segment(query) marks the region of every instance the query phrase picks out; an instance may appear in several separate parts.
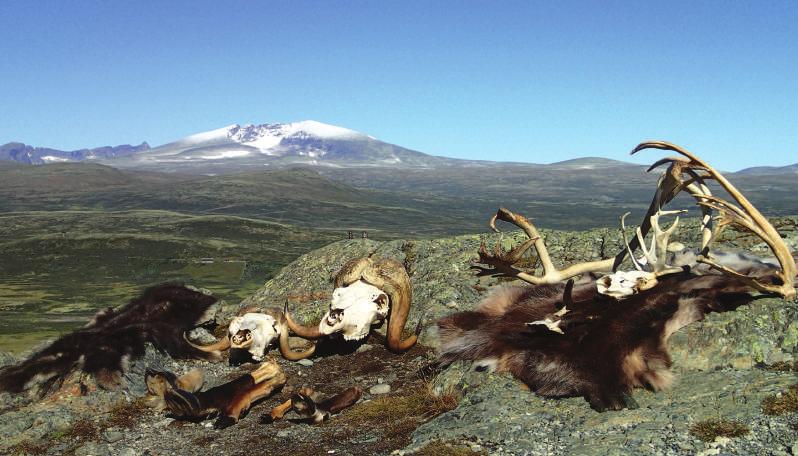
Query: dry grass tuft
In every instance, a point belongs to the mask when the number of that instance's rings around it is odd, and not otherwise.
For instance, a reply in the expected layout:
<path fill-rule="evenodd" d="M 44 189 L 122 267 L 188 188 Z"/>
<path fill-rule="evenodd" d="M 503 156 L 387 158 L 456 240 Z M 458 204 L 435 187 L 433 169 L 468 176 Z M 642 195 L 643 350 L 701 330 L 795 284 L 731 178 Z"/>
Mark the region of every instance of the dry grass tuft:
<path fill-rule="evenodd" d="M 24 440 L 6 449 L 9 455 L 42 455 L 46 454 L 51 445 L 46 442 L 36 442 L 29 440 Z"/>
<path fill-rule="evenodd" d="M 792 362 L 781 361 L 773 364 L 767 367 L 767 370 L 771 371 L 782 372 L 798 372 L 798 361 Z"/>
<path fill-rule="evenodd" d="M 798 412 L 798 384 L 790 386 L 783 394 L 775 395 L 765 398 L 762 402 L 763 413 L 770 415 L 782 415 L 788 413 Z"/>
<path fill-rule="evenodd" d="M 97 440 L 100 435 L 100 430 L 89 418 L 84 418 L 77 421 L 60 433 L 60 438 L 72 439 L 84 441 L 90 441 Z"/>
<path fill-rule="evenodd" d="M 121 428 L 129 428 L 134 426 L 140 419 L 142 415 L 148 413 L 150 409 L 146 405 L 144 401 L 139 399 L 129 403 L 125 402 L 119 403 L 110 410 L 108 419 L 103 424 L 104 428 L 114 427 Z"/>
<path fill-rule="evenodd" d="M 420 388 L 419 391 L 407 395 L 378 397 L 351 409 L 348 414 L 351 419 L 359 421 L 370 421 L 374 422 L 389 421 L 401 416 L 409 417 L 430 418 L 456 408 L 459 400 L 454 394 L 446 394 L 439 396 L 433 395 L 428 388 Z"/>
<path fill-rule="evenodd" d="M 690 434 L 706 442 L 714 441 L 718 437 L 726 437 L 728 438 L 739 437 L 746 434 L 750 431 L 748 427 L 741 423 L 734 421 L 719 418 L 717 419 L 711 419 L 695 423 L 690 429 Z"/>

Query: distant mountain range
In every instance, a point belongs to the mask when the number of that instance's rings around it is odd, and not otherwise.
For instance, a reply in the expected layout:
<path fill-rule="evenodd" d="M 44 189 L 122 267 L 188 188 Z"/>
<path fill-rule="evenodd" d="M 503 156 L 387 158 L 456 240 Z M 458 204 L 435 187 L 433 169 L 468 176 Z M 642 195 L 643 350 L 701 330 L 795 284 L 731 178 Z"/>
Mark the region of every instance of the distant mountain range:
<path fill-rule="evenodd" d="M 66 151 L 31 146 L 20 143 L 10 143 L 0 146 L 0 160 L 7 160 L 28 164 L 43 164 L 59 162 L 95 161 L 118 168 L 152 170 L 193 174 L 224 174 L 301 165 L 331 170 L 369 168 L 394 169 L 486 168 L 519 166 L 528 169 L 570 170 L 579 169 L 608 169 L 640 166 L 620 161 L 588 157 L 544 165 L 466 160 L 435 156 L 381 141 L 364 133 L 311 120 L 291 123 L 232 125 L 218 129 L 196 134 L 153 148 L 145 142 L 137 146 L 125 145 Z M 755 175 L 790 174 L 798 173 L 798 164 L 782 167 L 756 167 L 743 170 L 738 173 Z"/>
<path fill-rule="evenodd" d="M 738 172 L 739 174 L 758 175 L 765 175 L 788 174 L 798 174 L 798 163 L 794 164 L 780 167 L 768 166 L 763 166 L 747 168 Z"/>
<path fill-rule="evenodd" d="M 64 151 L 50 148 L 36 147 L 16 142 L 11 142 L 0 146 L 0 160 L 13 161 L 26 164 L 41 164 L 65 162 L 74 162 L 87 160 L 110 159 L 150 150 L 149 144 L 144 142 L 136 146 L 130 145 L 108 146 L 89 149 L 84 149 L 69 151 Z"/>

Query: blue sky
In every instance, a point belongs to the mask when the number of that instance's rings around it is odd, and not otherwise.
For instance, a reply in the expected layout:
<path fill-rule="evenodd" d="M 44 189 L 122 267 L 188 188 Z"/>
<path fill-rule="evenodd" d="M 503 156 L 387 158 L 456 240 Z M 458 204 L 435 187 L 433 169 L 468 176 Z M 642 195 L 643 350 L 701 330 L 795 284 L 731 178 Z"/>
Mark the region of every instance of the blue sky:
<path fill-rule="evenodd" d="M 312 119 L 363 131 L 383 140 L 428 153 L 465 158 L 538 162 L 545 163 L 586 155 L 628 160 L 627 152 L 642 139 L 664 139 L 686 146 L 719 167 L 733 170 L 753 165 L 798 163 L 798 2 L 674 2 L 502 2 L 388 1 L 162 2 L 22 1 L 2 0 L 0 12 L 0 144 L 11 140 L 65 149 L 147 141 L 154 145 L 233 123 L 270 123 Z M 639 160 L 651 162 L 656 154 L 652 151 Z"/>

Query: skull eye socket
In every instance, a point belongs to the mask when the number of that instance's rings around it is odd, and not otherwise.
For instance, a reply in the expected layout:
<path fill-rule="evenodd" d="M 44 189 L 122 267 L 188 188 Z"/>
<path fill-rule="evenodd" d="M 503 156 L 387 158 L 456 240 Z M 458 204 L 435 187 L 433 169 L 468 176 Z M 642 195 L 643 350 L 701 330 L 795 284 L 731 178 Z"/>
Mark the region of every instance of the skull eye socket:
<path fill-rule="evenodd" d="M 343 309 L 332 309 L 330 312 L 330 319 L 336 320 L 340 320 L 342 318 L 344 311 Z"/>
<path fill-rule="evenodd" d="M 387 305 L 389 297 L 385 294 L 381 294 L 376 297 L 376 299 L 372 302 L 374 302 L 382 306 Z"/>
<path fill-rule="evenodd" d="M 240 330 L 237 334 L 233 336 L 232 341 L 234 343 L 239 344 L 248 341 L 252 339 L 252 336 L 251 331 L 247 330 Z"/>

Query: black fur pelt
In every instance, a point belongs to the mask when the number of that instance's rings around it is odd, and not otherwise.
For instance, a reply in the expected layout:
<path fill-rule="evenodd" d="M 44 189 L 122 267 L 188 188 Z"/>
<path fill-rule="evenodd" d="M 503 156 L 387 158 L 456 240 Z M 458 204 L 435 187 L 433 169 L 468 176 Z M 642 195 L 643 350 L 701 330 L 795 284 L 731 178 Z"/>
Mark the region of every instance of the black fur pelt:
<path fill-rule="evenodd" d="M 525 324 L 544 319 L 563 307 L 564 285 L 552 285 L 502 288 L 488 296 L 475 311 L 461 312 L 439 320 L 441 344 L 439 368 L 458 360 L 474 360 L 476 368 L 493 369 L 511 373 L 539 395 L 547 397 L 582 396 L 598 411 L 637 407 L 631 393 L 634 387 L 643 387 L 657 391 L 669 386 L 672 376 L 669 369 L 671 362 L 666 346 L 667 339 L 676 330 L 703 317 L 707 312 L 732 310 L 751 301 L 750 289 L 735 279 L 718 275 L 697 276 L 685 273 L 662 278 L 657 287 L 620 301 L 598 294 L 594 283 L 577 286 L 572 293 L 573 301 L 561 322 L 562 335 L 539 325 Z"/>
<path fill-rule="evenodd" d="M 47 347 L 20 363 L 0 369 L 0 391 L 20 392 L 38 384 L 40 394 L 44 395 L 61 385 L 67 375 L 77 369 L 96 378 L 99 385 L 108 388 L 116 386 L 130 361 L 144 355 L 146 341 L 175 358 L 192 358 L 209 359 L 215 355 L 192 348 L 183 338 L 183 333 L 203 322 L 216 298 L 188 288 L 179 283 L 166 283 L 149 288 L 139 297 L 117 309 L 109 308 L 98 313 L 88 325 L 60 338 Z"/>

